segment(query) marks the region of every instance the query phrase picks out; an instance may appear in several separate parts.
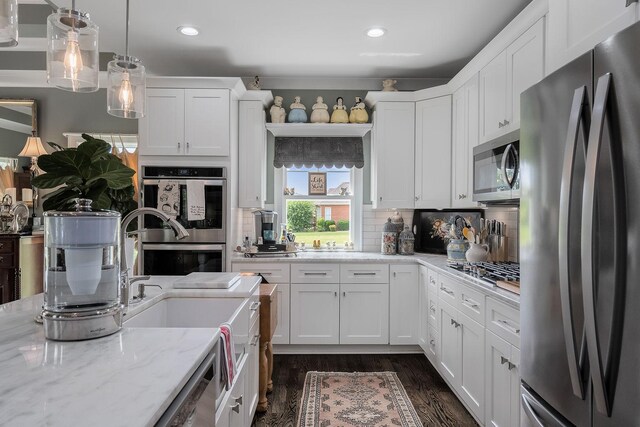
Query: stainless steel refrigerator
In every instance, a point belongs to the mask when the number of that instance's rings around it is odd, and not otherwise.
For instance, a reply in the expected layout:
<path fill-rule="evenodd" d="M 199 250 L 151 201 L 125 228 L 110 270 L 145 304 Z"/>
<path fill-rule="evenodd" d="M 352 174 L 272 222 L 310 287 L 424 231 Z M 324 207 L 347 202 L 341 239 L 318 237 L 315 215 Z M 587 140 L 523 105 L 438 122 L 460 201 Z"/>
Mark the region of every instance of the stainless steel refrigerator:
<path fill-rule="evenodd" d="M 640 23 L 615 35 L 526 91 L 521 98 L 521 171 L 522 187 L 520 221 L 521 291 L 521 391 L 522 425 L 547 426 L 640 426 Z"/>

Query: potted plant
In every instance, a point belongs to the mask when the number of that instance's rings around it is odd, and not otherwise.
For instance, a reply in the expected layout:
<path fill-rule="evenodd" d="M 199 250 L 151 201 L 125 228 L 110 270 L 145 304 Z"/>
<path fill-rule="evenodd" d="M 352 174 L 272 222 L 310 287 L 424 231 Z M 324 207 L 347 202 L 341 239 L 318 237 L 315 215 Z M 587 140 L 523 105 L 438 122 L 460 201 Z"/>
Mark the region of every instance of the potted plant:
<path fill-rule="evenodd" d="M 52 154 L 43 155 L 38 158 L 38 167 L 46 173 L 33 178 L 33 186 L 40 189 L 57 189 L 44 197 L 43 211 L 54 210 L 75 210 L 75 199 L 80 198 L 92 199 L 92 208 L 99 209 L 106 209 L 120 212 L 123 216 L 138 206 L 133 198 L 134 194 L 134 187 L 131 179 L 135 171 L 123 164 L 119 158 L 111 153 L 111 147 L 106 141 L 92 137 L 87 134 L 81 134 L 85 141 L 76 148 L 64 148 L 56 144 L 48 142 L 55 150 Z"/>

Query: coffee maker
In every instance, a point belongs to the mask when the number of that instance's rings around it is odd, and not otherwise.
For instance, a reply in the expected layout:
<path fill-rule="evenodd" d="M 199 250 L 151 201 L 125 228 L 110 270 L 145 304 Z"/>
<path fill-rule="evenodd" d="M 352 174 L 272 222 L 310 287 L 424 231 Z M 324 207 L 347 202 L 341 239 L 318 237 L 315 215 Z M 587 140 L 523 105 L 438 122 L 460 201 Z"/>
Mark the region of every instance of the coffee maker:
<path fill-rule="evenodd" d="M 278 223 L 278 212 L 273 211 L 264 210 L 254 211 L 255 224 L 255 228 L 258 251 L 270 252 L 286 250 L 286 245 L 276 244 L 278 240 L 278 233 L 277 229 Z M 260 243 L 260 238 L 262 239 L 262 243 Z"/>

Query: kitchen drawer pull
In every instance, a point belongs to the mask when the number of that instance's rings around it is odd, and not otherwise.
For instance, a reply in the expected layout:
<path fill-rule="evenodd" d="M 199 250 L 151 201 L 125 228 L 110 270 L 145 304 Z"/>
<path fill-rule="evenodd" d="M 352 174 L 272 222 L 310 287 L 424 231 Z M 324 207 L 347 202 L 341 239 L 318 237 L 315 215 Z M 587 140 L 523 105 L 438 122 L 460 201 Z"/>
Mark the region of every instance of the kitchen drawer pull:
<path fill-rule="evenodd" d="M 307 276 L 325 276 L 328 274 L 325 272 L 304 272 L 304 275 Z"/>
<path fill-rule="evenodd" d="M 186 147 L 188 151 L 190 147 L 190 146 L 189 142 L 186 142 Z"/>
<path fill-rule="evenodd" d="M 436 311 L 434 304 L 432 303 L 430 306 L 430 308 L 431 312 L 435 313 Z"/>
<path fill-rule="evenodd" d="M 257 311 L 260 306 L 261 303 L 259 302 L 256 302 L 252 303 L 252 304 L 250 308 L 251 311 Z"/>
<path fill-rule="evenodd" d="M 517 367 L 516 365 L 509 361 L 508 364 L 508 369 L 511 370 Z"/>
<path fill-rule="evenodd" d="M 335 293 L 334 291 L 334 296 L 337 297 L 338 295 L 337 290 Z"/>
<path fill-rule="evenodd" d="M 240 412 L 240 403 L 237 403 L 231 407 L 231 410 L 239 414 Z"/>
<path fill-rule="evenodd" d="M 479 304 L 478 304 L 471 300 L 467 299 L 463 299 L 463 304 L 464 304 L 471 308 L 479 308 Z"/>
<path fill-rule="evenodd" d="M 354 272 L 353 275 L 356 276 L 374 276 L 378 273 L 374 272 Z"/>
<path fill-rule="evenodd" d="M 431 339 L 430 341 L 430 345 L 435 346 L 435 340 Z"/>
<path fill-rule="evenodd" d="M 430 283 L 435 285 L 436 283 L 435 279 L 431 278 L 430 279 Z"/>
<path fill-rule="evenodd" d="M 343 291 L 343 297 L 346 297 L 346 292 Z"/>
<path fill-rule="evenodd" d="M 258 274 L 262 275 L 263 276 L 270 276 L 274 273 L 268 272 L 259 272 Z"/>
<path fill-rule="evenodd" d="M 259 334 L 255 334 L 253 339 L 251 343 L 249 344 L 252 346 L 256 346 L 259 340 L 260 336 Z"/>
<path fill-rule="evenodd" d="M 505 325 L 503 326 L 516 334 L 518 334 L 520 333 L 520 329 L 517 329 L 511 325 L 508 321 L 500 319 L 496 321 L 503 325 Z"/>
<path fill-rule="evenodd" d="M 234 399 L 236 403 L 242 405 L 243 403 L 243 395 L 241 395 L 241 396 Z"/>
<path fill-rule="evenodd" d="M 501 361 L 500 360 L 501 365 L 503 365 L 507 363 L 510 363 L 508 359 L 503 356 L 500 357 Z"/>
<path fill-rule="evenodd" d="M 178 149 L 182 148 L 181 147 L 181 143 L 179 141 L 177 144 Z"/>
<path fill-rule="evenodd" d="M 510 121 L 505 119 L 503 123 L 504 123 L 504 126 L 506 126 L 510 124 Z"/>
<path fill-rule="evenodd" d="M 457 328 L 461 325 L 461 324 L 453 319 L 451 319 L 451 325 L 452 325 Z"/>
<path fill-rule="evenodd" d="M 455 295 L 454 291 L 450 290 L 447 288 L 443 286 L 441 286 L 440 289 L 441 290 L 448 294 L 453 296 Z"/>

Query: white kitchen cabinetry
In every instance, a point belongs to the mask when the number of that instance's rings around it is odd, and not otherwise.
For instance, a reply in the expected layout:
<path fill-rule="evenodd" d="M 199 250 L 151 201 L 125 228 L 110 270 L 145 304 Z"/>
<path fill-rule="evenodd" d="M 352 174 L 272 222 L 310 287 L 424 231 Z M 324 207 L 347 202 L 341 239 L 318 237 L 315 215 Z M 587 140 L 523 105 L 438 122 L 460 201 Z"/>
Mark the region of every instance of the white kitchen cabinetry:
<path fill-rule="evenodd" d="M 247 358 L 245 357 L 238 362 L 238 371 L 232 387 L 222 402 L 215 415 L 215 427 L 245 427 L 247 424 L 246 420 L 245 399 L 246 366 L 245 366 Z"/>
<path fill-rule="evenodd" d="M 147 92 L 147 112 L 144 118 L 140 120 L 139 128 L 140 138 L 140 155 L 168 155 L 205 156 L 228 156 L 230 148 L 230 97 L 228 89 L 171 89 L 149 88 Z"/>
<path fill-rule="evenodd" d="M 246 417 L 247 420 L 252 420 L 256 410 L 259 396 L 259 362 L 260 328 L 259 316 L 256 316 L 249 332 L 249 342 L 246 372 L 245 389 L 246 401 L 245 405 Z"/>
<path fill-rule="evenodd" d="M 484 397 L 485 390 L 484 389 L 485 380 L 484 375 L 484 346 L 485 332 L 484 327 L 458 311 L 458 332 L 459 336 L 460 366 L 459 386 L 462 399 L 480 420 L 484 419 L 485 402 Z"/>
<path fill-rule="evenodd" d="M 544 77 L 544 19 L 540 19 L 483 68 L 479 74 L 480 106 L 480 140 L 485 142 L 519 128 L 520 118 L 520 94 Z"/>
<path fill-rule="evenodd" d="M 340 283 L 341 296 L 340 307 L 340 344 L 388 344 L 389 340 L 389 284 L 359 284 Z"/>
<path fill-rule="evenodd" d="M 428 298 L 428 268 L 420 265 L 419 270 L 419 344 L 425 353 L 428 353 L 429 320 L 429 315 L 428 311 L 429 307 Z"/>
<path fill-rule="evenodd" d="M 485 426 L 505 427 L 519 425 L 520 409 L 519 389 L 520 385 L 519 367 L 520 359 L 520 353 L 519 349 L 491 332 L 486 331 L 486 340 L 485 369 L 486 373 L 485 382 L 485 394 L 486 402 L 485 411 L 486 415 Z"/>
<path fill-rule="evenodd" d="M 451 168 L 452 183 L 451 206 L 461 208 L 478 206 L 472 199 L 473 189 L 473 149 L 478 143 L 479 98 L 478 73 L 453 94 L 453 134 Z"/>
<path fill-rule="evenodd" d="M 390 294 L 390 344 L 395 345 L 410 345 L 419 343 L 419 288 L 418 265 L 390 265 L 390 284 L 389 288 Z"/>
<path fill-rule="evenodd" d="M 415 102 L 378 102 L 375 106 L 375 110 L 373 118 L 372 143 L 371 193 L 373 208 L 414 208 L 414 179 L 414 164 L 410 160 L 414 158 L 415 132 Z"/>
<path fill-rule="evenodd" d="M 266 157 L 267 135 L 265 128 L 266 117 L 262 101 L 248 101 L 240 100 L 239 105 L 239 139 L 238 184 L 239 194 L 238 205 L 242 208 L 263 208 L 266 197 Z"/>
<path fill-rule="evenodd" d="M 440 334 L 440 353 L 438 369 L 443 376 L 448 380 L 451 385 L 455 387 L 459 382 L 461 359 L 457 326 L 457 313 L 455 308 L 446 303 L 441 300 L 439 306 Z"/>
<path fill-rule="evenodd" d="M 340 300 L 338 294 L 341 286 L 337 283 L 292 283 L 291 287 L 290 344 L 338 344 L 340 332 Z"/>
<path fill-rule="evenodd" d="M 451 203 L 450 194 L 450 180 L 444 179 L 450 175 L 451 154 L 451 95 L 416 102 L 415 145 L 415 208 L 434 208 L 449 207 Z"/>

